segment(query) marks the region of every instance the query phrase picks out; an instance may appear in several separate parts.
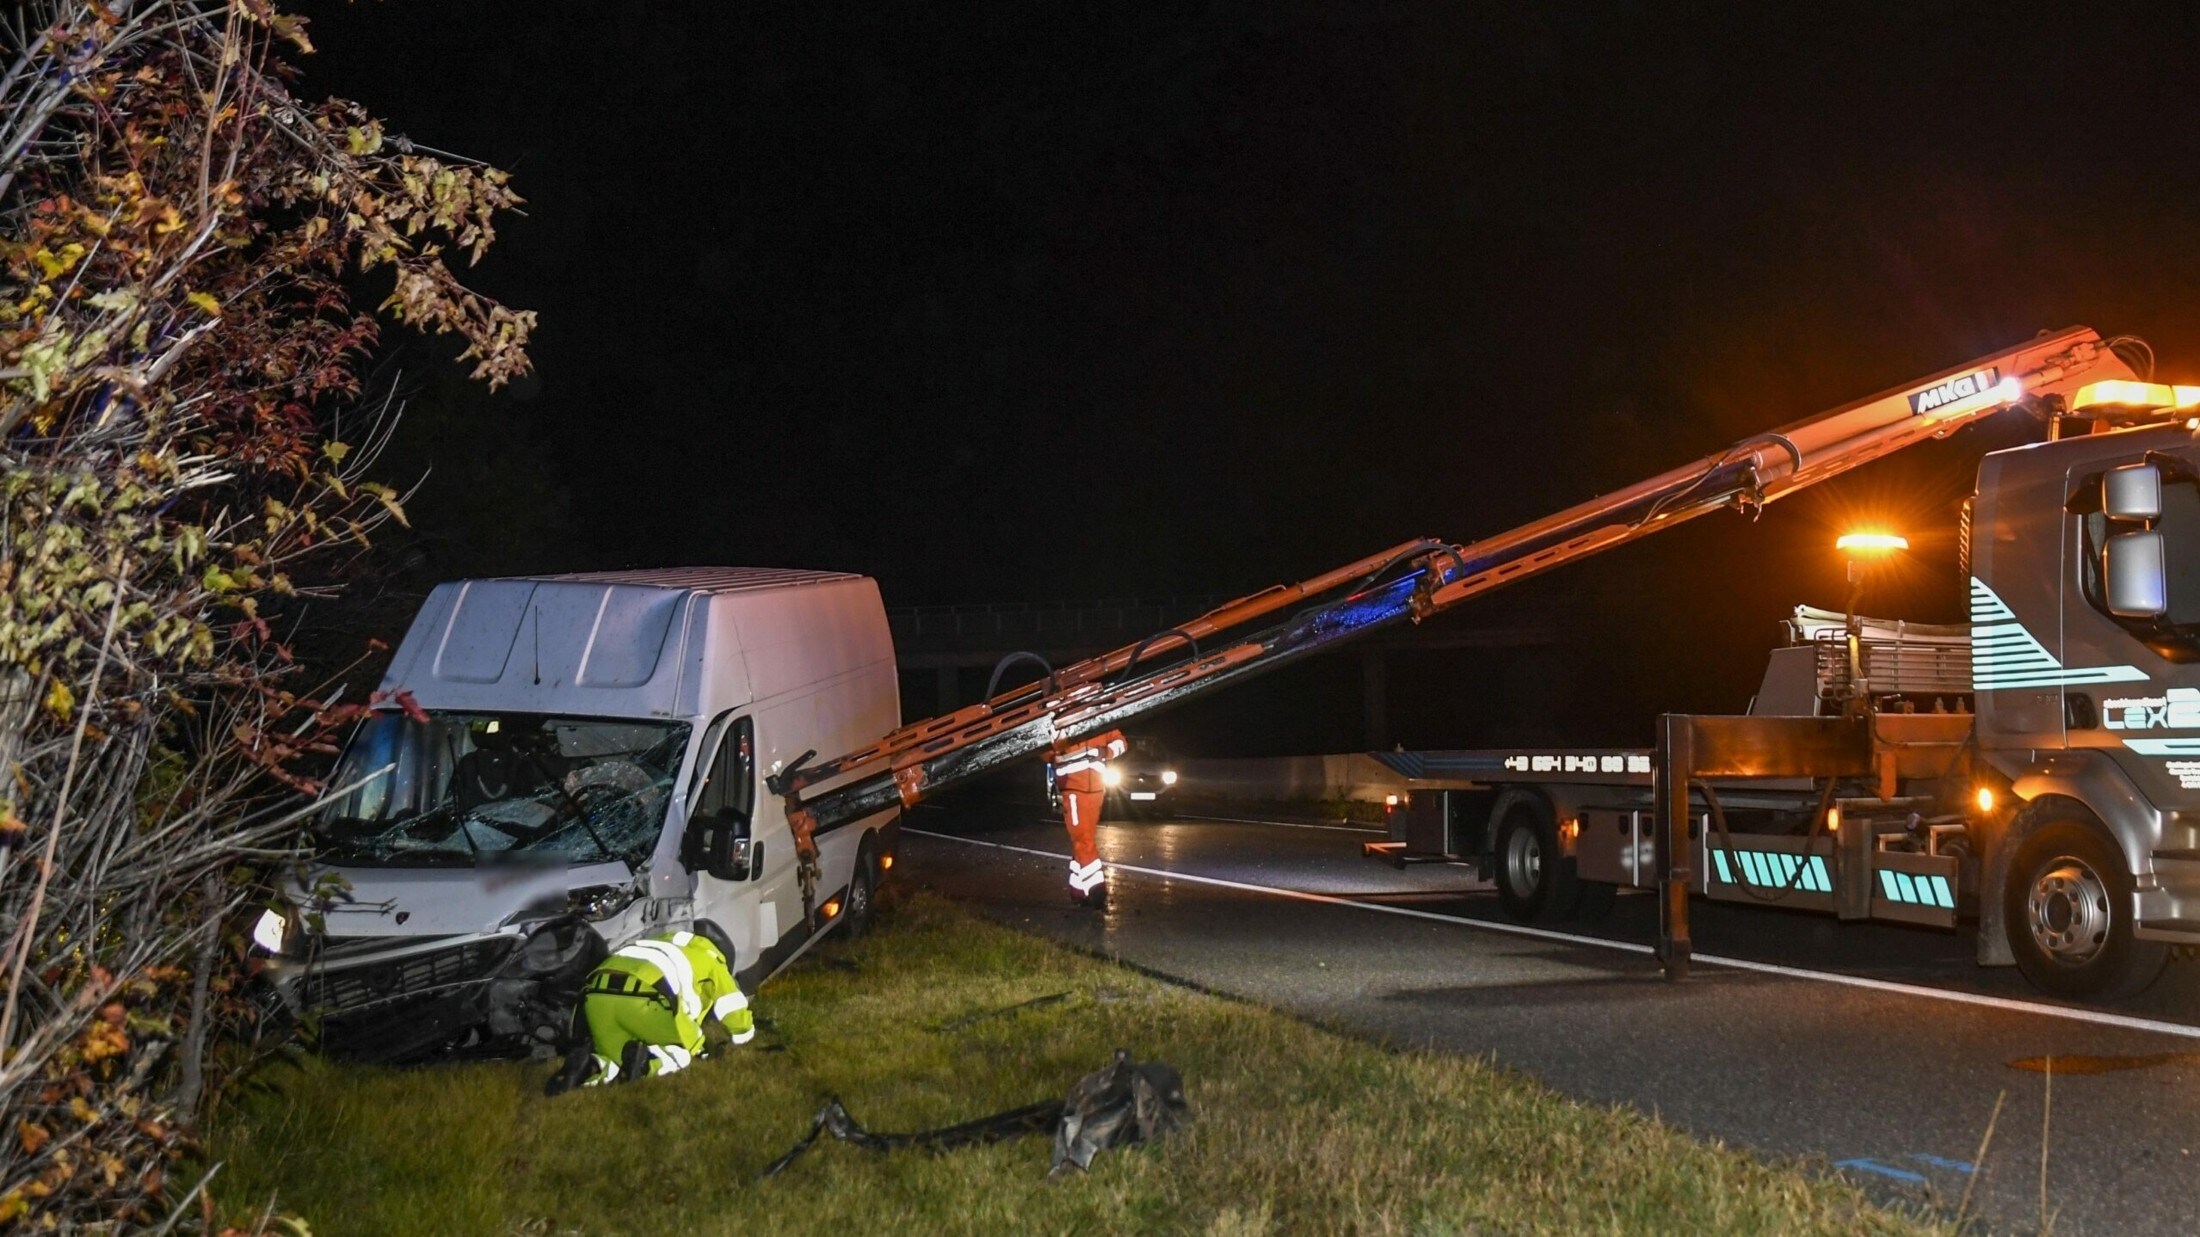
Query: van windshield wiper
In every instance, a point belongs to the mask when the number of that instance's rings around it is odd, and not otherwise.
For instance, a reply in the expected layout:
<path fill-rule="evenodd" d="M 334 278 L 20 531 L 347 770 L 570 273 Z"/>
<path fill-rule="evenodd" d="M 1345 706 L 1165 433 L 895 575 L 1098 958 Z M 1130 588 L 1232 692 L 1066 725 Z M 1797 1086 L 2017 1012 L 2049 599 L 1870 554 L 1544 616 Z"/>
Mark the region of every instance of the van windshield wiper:
<path fill-rule="evenodd" d="M 573 793 L 565 789 L 562 779 L 552 780 L 551 784 L 574 813 L 579 823 L 597 847 L 602 857 L 608 860 L 616 860 L 618 856 L 603 839 L 592 823 L 589 810 Z"/>

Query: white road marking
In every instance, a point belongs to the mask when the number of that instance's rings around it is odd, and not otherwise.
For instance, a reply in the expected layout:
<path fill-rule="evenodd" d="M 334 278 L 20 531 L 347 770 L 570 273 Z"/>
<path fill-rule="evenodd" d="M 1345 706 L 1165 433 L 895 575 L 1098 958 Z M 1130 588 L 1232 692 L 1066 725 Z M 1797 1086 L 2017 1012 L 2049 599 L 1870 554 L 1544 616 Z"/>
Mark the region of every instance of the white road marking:
<path fill-rule="evenodd" d="M 2091 1024 L 2200 1040 L 2200 1026 L 1930 987 L 1699 953 L 1691 960 L 1708 965 Z M 1477 919 L 1163 869 L 1109 862 L 1108 868 L 1141 875 L 1462 926 L 1475 929 L 1640 955 L 1654 953 L 1649 945 L 1598 938 L 1521 925 Z M 905 829 L 906 833 L 1055 860 L 1066 858 L 1062 853 L 917 829 Z"/>
<path fill-rule="evenodd" d="M 1201 814 L 1180 814 L 1176 819 L 1180 820 L 1251 824 L 1268 826 L 1337 831 L 1373 835 L 1385 834 L 1387 830 L 1370 826 L 1333 825 L 1275 820 L 1213 816 Z"/>

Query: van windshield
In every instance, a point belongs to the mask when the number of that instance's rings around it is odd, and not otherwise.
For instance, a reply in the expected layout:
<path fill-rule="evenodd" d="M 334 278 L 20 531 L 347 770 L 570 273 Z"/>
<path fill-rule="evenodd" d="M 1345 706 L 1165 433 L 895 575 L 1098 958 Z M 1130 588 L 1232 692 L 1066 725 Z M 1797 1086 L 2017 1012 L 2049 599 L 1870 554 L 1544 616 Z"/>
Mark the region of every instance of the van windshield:
<path fill-rule="evenodd" d="M 655 844 L 690 729 L 686 724 L 514 714 L 427 713 L 423 718 L 389 710 L 372 715 L 355 733 L 329 785 L 349 788 L 323 809 L 314 832 L 318 855 L 331 864 L 372 866 L 472 865 L 486 855 L 584 862 L 618 859 L 637 864 Z"/>

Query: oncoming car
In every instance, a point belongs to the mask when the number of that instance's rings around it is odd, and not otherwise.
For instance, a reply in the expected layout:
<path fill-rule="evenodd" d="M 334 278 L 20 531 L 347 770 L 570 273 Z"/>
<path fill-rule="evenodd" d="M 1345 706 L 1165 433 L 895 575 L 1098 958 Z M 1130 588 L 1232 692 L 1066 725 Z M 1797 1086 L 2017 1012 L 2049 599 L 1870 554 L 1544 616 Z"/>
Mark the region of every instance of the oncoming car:
<path fill-rule="evenodd" d="M 1127 812 L 1132 818 L 1160 818 L 1173 815 L 1173 803 L 1181 779 L 1172 757 L 1161 742 L 1149 735 L 1129 738 L 1129 749 L 1125 755 L 1109 763 L 1101 776 L 1108 789 L 1110 811 Z"/>

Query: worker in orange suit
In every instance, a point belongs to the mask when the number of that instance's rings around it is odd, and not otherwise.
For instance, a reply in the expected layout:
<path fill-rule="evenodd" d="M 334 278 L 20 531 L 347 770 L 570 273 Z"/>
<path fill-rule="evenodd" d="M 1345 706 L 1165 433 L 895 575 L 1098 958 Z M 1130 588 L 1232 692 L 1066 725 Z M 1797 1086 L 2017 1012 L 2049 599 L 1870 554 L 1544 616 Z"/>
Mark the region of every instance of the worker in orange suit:
<path fill-rule="evenodd" d="M 1054 763 L 1055 785 L 1061 799 L 1064 822 L 1072 848 L 1069 883 L 1073 900 L 1084 905 L 1100 906 L 1106 903 L 1106 875 L 1097 852 L 1097 828 L 1105 801 L 1107 761 L 1123 755 L 1128 745 L 1119 732 L 1112 732 L 1089 741 L 1080 741 L 1056 752 Z"/>

